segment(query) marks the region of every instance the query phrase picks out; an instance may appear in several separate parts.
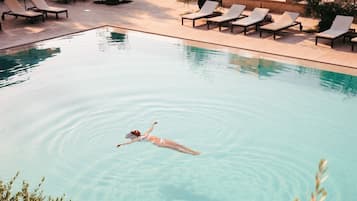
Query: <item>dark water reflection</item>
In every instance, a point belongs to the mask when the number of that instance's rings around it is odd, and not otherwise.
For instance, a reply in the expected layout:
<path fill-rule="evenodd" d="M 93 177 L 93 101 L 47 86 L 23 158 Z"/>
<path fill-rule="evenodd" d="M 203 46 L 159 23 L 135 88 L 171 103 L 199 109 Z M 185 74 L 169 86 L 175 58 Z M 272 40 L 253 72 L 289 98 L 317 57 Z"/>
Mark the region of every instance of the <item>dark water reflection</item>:
<path fill-rule="evenodd" d="M 260 58 L 253 58 L 236 55 L 232 55 L 230 59 L 230 64 L 234 64 L 239 71 L 243 73 L 251 73 L 256 75 L 260 77 L 270 77 L 278 74 L 284 71 L 286 71 L 286 67 L 281 63 L 275 61 L 262 59 Z"/>
<path fill-rule="evenodd" d="M 311 79 L 319 79 L 320 86 L 329 90 L 337 91 L 341 93 L 345 94 L 349 96 L 353 96 L 357 95 L 357 77 L 355 76 L 338 73 L 327 71 L 320 70 L 298 66 L 286 64 L 280 62 L 258 58 L 250 58 L 234 55 L 231 60 L 231 63 L 236 64 L 240 71 L 245 73 L 247 72 L 255 74 L 259 77 L 271 77 L 278 76 L 283 73 L 303 75 L 307 75 Z M 304 80 L 300 76 L 294 77 L 290 76 L 286 76 L 284 81 L 292 82 L 296 82 L 300 84 L 304 84 Z"/>
<path fill-rule="evenodd" d="M 13 79 L 16 77 L 24 74 L 28 72 L 32 68 L 36 66 L 42 61 L 43 61 L 60 53 L 60 48 L 45 48 L 47 49 L 29 48 L 31 49 L 21 51 L 11 54 L 4 55 L 0 55 L 0 88 L 3 87 L 15 84 L 20 83 L 27 80 L 27 78 L 19 79 Z"/>
<path fill-rule="evenodd" d="M 127 34 L 120 33 L 114 32 L 108 32 L 105 30 L 97 30 L 97 36 L 104 40 L 98 40 L 98 44 L 99 50 L 103 52 L 107 51 L 110 47 L 116 47 L 120 50 L 125 50 L 125 49 L 127 46 L 128 38 Z"/>
<path fill-rule="evenodd" d="M 109 39 L 108 37 L 109 41 L 114 42 L 119 42 L 121 43 L 126 42 L 127 38 L 127 35 L 125 34 L 114 32 L 110 32 L 110 36 Z"/>
<path fill-rule="evenodd" d="M 355 76 L 321 70 L 288 64 L 266 59 L 231 54 L 227 57 L 230 67 L 235 69 L 242 73 L 252 74 L 259 78 L 278 79 L 299 84 L 306 84 L 305 82 L 306 76 L 310 79 L 318 79 L 319 85 L 325 89 L 339 92 L 351 96 L 357 95 L 357 77 Z M 199 70 L 203 72 L 207 70 L 204 67 L 207 62 L 213 62 L 209 60 L 218 55 L 226 55 L 217 51 L 191 46 L 185 46 L 184 49 L 185 55 L 185 59 L 189 60 L 189 62 L 193 64 L 192 70 L 196 71 Z M 304 76 L 293 76 L 295 75 L 306 75 Z"/>
<path fill-rule="evenodd" d="M 184 46 L 184 56 L 187 61 L 192 64 L 191 67 L 193 71 L 208 74 L 210 73 L 206 67 L 208 63 L 217 62 L 218 66 L 226 65 L 237 70 L 241 73 L 251 74 L 263 79 L 278 79 L 299 84 L 305 84 L 306 78 L 318 81 L 320 86 L 329 90 L 336 91 L 351 96 L 357 95 L 357 77 L 344 74 L 325 71 L 288 64 L 266 59 L 250 57 L 232 54 L 228 54 L 218 51 L 192 46 Z M 14 84 L 20 83 L 28 79 L 24 75 L 32 68 L 37 66 L 40 62 L 56 55 L 61 52 L 60 48 L 51 48 L 41 49 L 37 47 L 7 55 L 0 55 L 0 88 Z M 100 49 L 106 49 L 105 46 L 116 46 L 120 49 L 124 49 L 129 42 L 127 34 L 112 32 L 101 32 L 98 34 L 106 39 L 100 43 Z M 304 76 L 293 76 L 295 75 L 306 75 Z"/>
<path fill-rule="evenodd" d="M 355 96 L 357 93 L 357 77 L 355 76 L 342 74 L 330 72 L 328 71 L 321 71 L 320 74 L 320 80 L 321 78 L 320 85 L 327 88 L 328 88 L 332 90 L 338 91 L 344 94 Z"/>
<path fill-rule="evenodd" d="M 193 67 L 200 68 L 206 64 L 210 58 L 211 57 L 217 54 L 217 51 L 207 49 L 191 46 L 184 46 L 185 58 L 193 64 Z"/>

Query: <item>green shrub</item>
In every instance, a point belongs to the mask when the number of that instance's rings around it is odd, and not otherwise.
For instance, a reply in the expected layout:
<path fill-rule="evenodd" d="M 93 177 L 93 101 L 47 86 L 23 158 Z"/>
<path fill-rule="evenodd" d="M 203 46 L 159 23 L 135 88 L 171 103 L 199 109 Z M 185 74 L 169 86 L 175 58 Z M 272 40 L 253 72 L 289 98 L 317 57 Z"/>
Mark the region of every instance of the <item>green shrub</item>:
<path fill-rule="evenodd" d="M 342 15 L 353 16 L 355 15 L 354 6 L 351 4 L 345 3 L 341 4 L 333 3 L 327 3 L 323 4 L 320 4 L 317 8 L 317 12 L 321 20 L 319 23 L 319 31 L 324 31 L 330 28 L 334 19 L 335 19 L 336 15 Z"/>
<path fill-rule="evenodd" d="M 202 8 L 204 4 L 207 0 L 197 0 L 197 3 L 200 9 Z M 219 2 L 219 6 L 222 6 L 222 0 L 212 0 L 210 1 L 215 1 Z"/>
<path fill-rule="evenodd" d="M 30 191 L 29 186 L 29 184 L 25 181 L 22 182 L 22 186 L 20 190 L 16 192 L 17 191 L 13 192 L 13 186 L 16 180 L 19 175 L 19 171 L 10 181 L 6 183 L 1 180 L 0 181 L 0 201 L 62 201 L 66 200 L 64 195 L 60 197 L 55 197 L 47 196 L 43 195 L 43 190 L 41 190 L 41 188 L 45 180 L 44 176 L 40 182 L 37 186 L 33 191 Z"/>
<path fill-rule="evenodd" d="M 307 0 L 307 2 L 305 14 L 306 16 L 315 17 L 319 17 L 317 12 L 320 1 L 321 0 Z"/>
<path fill-rule="evenodd" d="M 332 24 L 333 20 L 335 19 L 336 15 L 342 15 L 355 16 L 356 14 L 355 6 L 351 3 L 345 0 L 343 0 L 339 3 L 329 2 L 331 3 L 323 3 L 319 0 L 309 0 L 307 1 L 306 14 L 307 16 L 316 17 L 321 19 L 318 25 L 319 26 L 319 30 L 320 32 L 329 29 Z"/>

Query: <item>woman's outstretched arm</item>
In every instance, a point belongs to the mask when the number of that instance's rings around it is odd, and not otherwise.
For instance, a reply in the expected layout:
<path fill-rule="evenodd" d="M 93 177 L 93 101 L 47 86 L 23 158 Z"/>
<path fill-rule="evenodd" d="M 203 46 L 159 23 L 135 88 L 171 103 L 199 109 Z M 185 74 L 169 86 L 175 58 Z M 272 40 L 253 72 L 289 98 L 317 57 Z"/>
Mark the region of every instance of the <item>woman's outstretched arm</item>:
<path fill-rule="evenodd" d="M 153 131 L 154 127 L 154 125 L 158 124 L 158 122 L 156 121 L 154 122 L 153 122 L 151 127 L 145 132 L 145 134 L 149 134 Z"/>
<path fill-rule="evenodd" d="M 139 136 L 138 138 L 136 138 L 128 142 L 122 143 L 117 145 L 117 147 L 124 146 L 122 145 L 126 145 L 139 141 L 140 140 Z"/>

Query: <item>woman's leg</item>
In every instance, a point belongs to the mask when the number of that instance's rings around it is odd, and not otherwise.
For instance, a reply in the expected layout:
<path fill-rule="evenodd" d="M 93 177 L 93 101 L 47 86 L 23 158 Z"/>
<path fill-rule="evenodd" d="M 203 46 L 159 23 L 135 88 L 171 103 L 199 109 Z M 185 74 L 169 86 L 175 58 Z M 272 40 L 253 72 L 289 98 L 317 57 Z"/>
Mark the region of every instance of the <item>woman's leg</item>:
<path fill-rule="evenodd" d="M 196 151 L 195 151 L 182 145 L 176 143 L 176 142 L 169 140 L 164 139 L 159 142 L 160 143 L 154 143 L 157 145 L 161 147 L 169 148 L 180 152 L 194 155 L 198 155 L 201 153 Z"/>

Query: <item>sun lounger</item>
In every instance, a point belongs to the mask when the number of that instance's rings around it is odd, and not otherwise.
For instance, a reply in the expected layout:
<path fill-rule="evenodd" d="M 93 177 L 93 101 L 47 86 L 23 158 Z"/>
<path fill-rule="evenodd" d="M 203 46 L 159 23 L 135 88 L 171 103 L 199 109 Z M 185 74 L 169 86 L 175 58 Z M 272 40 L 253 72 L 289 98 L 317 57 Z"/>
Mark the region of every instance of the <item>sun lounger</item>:
<path fill-rule="evenodd" d="M 48 5 L 45 0 L 31 0 L 34 5 L 36 9 L 37 10 L 38 10 L 45 13 L 46 16 L 46 18 L 48 13 L 55 13 L 56 17 L 57 20 L 58 18 L 58 14 L 61 13 L 65 13 L 67 18 L 68 18 L 68 10 L 65 8 L 53 7 Z"/>
<path fill-rule="evenodd" d="M 331 48 L 333 48 L 334 42 L 334 41 L 340 37 L 341 37 L 348 33 L 350 28 L 353 21 L 353 17 L 351 16 L 347 16 L 337 15 L 334 20 L 333 23 L 329 29 L 323 32 L 317 34 L 315 38 L 315 45 L 317 45 L 319 37 L 320 38 L 331 40 Z"/>
<path fill-rule="evenodd" d="M 296 20 L 299 15 L 299 13 L 293 12 L 288 12 L 286 11 L 281 15 L 279 19 L 274 22 L 260 27 L 259 32 L 260 30 L 260 37 L 262 37 L 262 32 L 264 31 L 268 32 L 272 32 L 274 40 L 276 39 L 276 34 L 281 31 L 289 28 L 293 26 L 299 25 L 300 31 L 302 31 L 302 26 L 301 22 L 297 22 Z"/>
<path fill-rule="evenodd" d="M 219 27 L 219 31 L 221 31 L 221 27 L 223 23 L 229 22 L 244 17 L 241 15 L 244 10 L 246 6 L 245 5 L 233 4 L 229 10 L 221 16 L 219 16 L 207 19 L 207 29 L 209 29 L 210 22 L 211 23 L 217 23 Z"/>
<path fill-rule="evenodd" d="M 31 20 L 33 22 L 34 19 L 37 18 L 42 18 L 42 22 L 43 21 L 45 20 L 44 15 L 43 13 L 31 11 L 27 11 L 17 0 L 5 0 L 4 2 L 7 7 L 8 7 L 10 11 L 4 12 L 2 14 L 2 20 L 6 19 L 5 18 L 5 15 L 11 15 L 16 17 L 24 17 Z"/>
<path fill-rule="evenodd" d="M 269 9 L 263 8 L 255 8 L 252 12 L 250 16 L 246 17 L 247 18 L 240 19 L 231 23 L 231 31 L 232 33 L 235 26 L 243 27 L 244 29 L 244 35 L 246 35 L 247 29 L 250 26 L 256 25 L 256 32 L 258 29 L 258 27 L 260 23 L 264 21 L 264 19 L 268 13 L 269 11 Z"/>
<path fill-rule="evenodd" d="M 195 20 L 202 19 L 200 18 L 205 18 L 211 16 L 218 5 L 218 2 L 214 1 L 206 1 L 204 5 L 203 6 L 200 11 L 195 13 L 189 14 L 182 16 L 182 24 L 183 26 L 184 19 L 192 20 L 193 22 L 193 28 L 195 25 Z"/>

